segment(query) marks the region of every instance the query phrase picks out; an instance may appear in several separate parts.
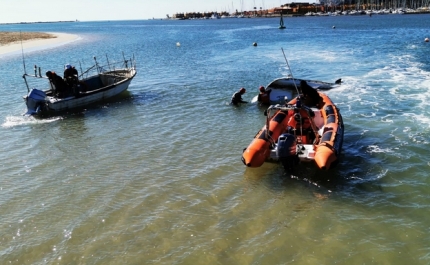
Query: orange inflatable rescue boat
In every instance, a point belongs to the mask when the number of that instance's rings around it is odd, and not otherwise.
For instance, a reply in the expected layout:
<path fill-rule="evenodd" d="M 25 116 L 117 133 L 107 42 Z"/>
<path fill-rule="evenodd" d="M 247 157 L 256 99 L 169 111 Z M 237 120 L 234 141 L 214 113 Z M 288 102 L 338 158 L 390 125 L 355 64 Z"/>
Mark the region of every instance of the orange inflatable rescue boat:
<path fill-rule="evenodd" d="M 310 102 L 306 98 L 298 97 L 284 105 L 272 105 L 267 110 L 267 118 L 266 123 L 256 135 L 248 147 L 243 151 L 242 160 L 245 165 L 249 167 L 260 167 L 265 161 L 278 161 L 282 163 L 286 170 L 290 170 L 300 161 L 314 161 L 320 169 L 325 170 L 332 168 L 338 163 L 342 147 L 344 131 L 344 124 L 339 110 L 333 103 L 328 96 L 321 92 L 317 92 L 319 96 L 318 99 Z"/>

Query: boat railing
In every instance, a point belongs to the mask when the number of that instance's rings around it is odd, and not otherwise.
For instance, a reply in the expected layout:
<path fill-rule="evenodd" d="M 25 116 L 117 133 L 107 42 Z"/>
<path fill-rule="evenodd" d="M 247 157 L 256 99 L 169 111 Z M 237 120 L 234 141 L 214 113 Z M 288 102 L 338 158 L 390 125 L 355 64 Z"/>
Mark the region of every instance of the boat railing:
<path fill-rule="evenodd" d="M 275 105 L 270 105 L 268 109 L 265 112 L 265 114 L 269 120 L 276 114 L 276 112 L 280 110 L 284 112 L 288 112 L 290 110 L 294 110 L 295 108 L 295 106 L 291 105 L 283 105 L 277 104 Z"/>
<path fill-rule="evenodd" d="M 278 111 L 282 111 L 283 112 L 288 113 L 288 111 L 292 110 L 296 112 L 301 109 L 305 110 L 306 111 L 309 118 L 310 123 L 313 134 L 314 133 L 316 142 L 319 138 L 318 132 L 318 128 L 315 123 L 315 121 L 310 117 L 314 117 L 314 113 L 312 109 L 302 104 L 297 104 L 292 105 L 288 104 L 289 105 L 285 105 L 275 104 L 277 105 L 272 105 L 263 113 L 267 116 L 266 123 L 266 127 L 268 131 L 270 121 L 275 115 Z M 300 130 L 302 130 L 302 123 L 300 120 Z M 301 115 L 299 115 L 300 119 L 302 119 Z M 274 140 L 272 139 L 268 139 L 272 141 Z"/>
<path fill-rule="evenodd" d="M 136 64 L 135 60 L 133 55 L 133 57 L 129 59 L 125 59 L 125 56 L 122 61 L 110 62 L 106 57 L 107 63 L 102 65 L 97 61 L 96 57 L 93 57 L 95 64 L 85 70 L 82 70 L 82 66 L 80 65 L 81 70 L 81 74 L 79 75 L 79 79 L 84 79 L 98 74 L 111 75 L 121 78 L 127 77 L 126 74 L 132 69 L 136 69 Z"/>
<path fill-rule="evenodd" d="M 34 65 L 34 75 L 29 74 L 25 73 L 22 76 L 26 85 L 28 92 L 30 92 L 30 86 L 38 87 L 40 87 L 33 84 L 36 83 L 39 85 L 39 83 L 42 79 L 44 83 L 42 86 L 45 85 L 46 87 L 46 79 L 49 79 L 45 76 L 42 76 L 41 72 L 41 68 L 36 65 Z M 35 82 L 32 81 L 30 84 L 29 81 L 27 79 L 27 77 L 35 78 L 32 80 L 38 80 Z"/>
<path fill-rule="evenodd" d="M 42 88 L 42 90 L 48 90 L 50 89 L 49 82 L 47 77 L 33 75 L 25 74 L 21 77 L 23 77 L 25 84 L 27 88 L 27 92 L 31 92 L 29 91 L 33 88 Z M 27 77 L 31 77 L 32 78 L 27 78 Z"/>
<path fill-rule="evenodd" d="M 103 74 L 108 75 L 116 79 L 122 79 L 130 77 L 130 71 L 136 69 L 136 64 L 134 56 L 126 60 L 123 53 L 123 59 L 119 61 L 114 62 L 110 62 L 106 56 L 107 64 L 100 65 L 94 56 L 95 64 L 89 67 L 84 71 L 81 63 L 79 61 L 80 72 L 82 73 L 78 75 L 79 80 L 85 79 L 91 76 Z M 29 93 L 32 87 L 46 87 L 46 81 L 48 78 L 44 75 L 42 75 L 42 70 L 40 66 L 34 65 L 34 75 L 25 73 L 22 76 L 26 85 L 28 91 Z M 33 82 L 29 83 L 26 77 L 30 77 L 40 81 L 43 80 L 44 84 L 42 86 L 41 84 L 33 85 Z M 50 89 L 48 86 L 46 89 Z"/>

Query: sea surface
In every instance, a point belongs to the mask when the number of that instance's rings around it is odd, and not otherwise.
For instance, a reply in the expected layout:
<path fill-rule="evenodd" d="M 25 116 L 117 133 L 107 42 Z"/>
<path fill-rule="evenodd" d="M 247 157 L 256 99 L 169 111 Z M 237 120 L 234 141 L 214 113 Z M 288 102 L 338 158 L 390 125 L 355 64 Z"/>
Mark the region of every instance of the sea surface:
<path fill-rule="evenodd" d="M 34 31 L 71 33 L 81 37 L 76 41 L 47 49 L 29 50 L 0 57 L 0 137 L 2 144 L 0 155 L 0 264 L 305 264 L 430 264 L 430 43 L 424 41 L 430 34 L 430 15 L 376 15 L 370 16 L 307 17 L 284 18 L 286 30 L 278 30 L 279 18 L 199 20 L 177 21 L 159 20 L 20 24 L 0 25 L 0 31 Z M 228 104 L 233 93 L 243 86 L 248 90 L 243 99 L 250 101 L 257 93 L 259 86 L 291 73 L 294 77 L 332 82 L 342 77 L 342 85 L 326 92 L 340 109 L 345 125 L 343 151 L 338 168 L 320 172 L 313 163 L 300 164 L 294 175 L 287 174 L 279 164 L 265 163 L 261 168 L 246 168 L 241 161 L 242 152 L 265 122 L 264 109 L 251 103 L 235 107 Z M 41 119 L 23 116 L 26 110 L 22 97 L 28 92 L 22 77 L 24 70 L 31 75 L 36 64 L 43 73 L 49 70 L 62 73 L 64 64 L 71 63 L 79 69 L 92 65 L 94 55 L 100 64 L 125 58 L 136 57 L 137 75 L 126 92 L 115 99 L 77 112 Z"/>

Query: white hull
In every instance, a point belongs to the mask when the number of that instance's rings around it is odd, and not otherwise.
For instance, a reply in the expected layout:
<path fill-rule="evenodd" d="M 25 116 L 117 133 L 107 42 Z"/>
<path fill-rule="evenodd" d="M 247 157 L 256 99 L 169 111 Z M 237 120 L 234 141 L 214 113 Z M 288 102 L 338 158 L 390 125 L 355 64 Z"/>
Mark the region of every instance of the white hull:
<path fill-rule="evenodd" d="M 339 85 L 341 83 L 341 79 L 336 80 L 334 83 L 331 83 L 314 80 L 307 80 L 288 77 L 280 78 L 274 80 L 267 85 L 265 89 L 267 90 L 271 90 L 270 95 L 270 104 L 285 104 L 285 97 L 292 99 L 298 96 L 298 89 L 300 89 L 300 81 L 305 80 L 308 85 L 317 90 L 328 90 L 334 87 Z M 252 100 L 252 102 L 257 102 L 257 95 Z"/>
<path fill-rule="evenodd" d="M 75 83 L 67 83 L 67 86 L 62 85 L 62 81 L 61 77 L 57 78 L 55 83 L 50 77 L 47 78 L 42 76 L 39 69 L 39 74 L 31 75 L 24 74 L 25 81 L 29 92 L 24 98 L 27 106 L 27 115 L 41 115 L 78 109 L 100 102 L 102 102 L 119 94 L 128 89 L 131 81 L 136 74 L 136 69 L 134 60 L 124 60 L 121 67 L 117 68 L 114 63 L 107 66 L 101 66 L 97 63 L 81 74 L 81 78 L 76 77 Z M 26 76 L 42 80 L 44 79 L 48 81 L 49 89 L 44 90 L 36 89 L 30 89 Z M 106 71 L 105 68 L 114 69 Z M 89 73 L 96 71 L 96 73 L 91 74 Z"/>
<path fill-rule="evenodd" d="M 62 99 L 58 99 L 54 97 L 47 97 L 47 103 L 49 111 L 57 111 L 55 112 L 65 111 L 73 109 L 80 108 L 111 98 L 119 94 L 128 89 L 128 87 L 133 77 L 119 83 L 103 88 L 101 92 L 96 91 L 86 94 L 88 95 L 83 95 L 79 97 L 70 97 Z"/>

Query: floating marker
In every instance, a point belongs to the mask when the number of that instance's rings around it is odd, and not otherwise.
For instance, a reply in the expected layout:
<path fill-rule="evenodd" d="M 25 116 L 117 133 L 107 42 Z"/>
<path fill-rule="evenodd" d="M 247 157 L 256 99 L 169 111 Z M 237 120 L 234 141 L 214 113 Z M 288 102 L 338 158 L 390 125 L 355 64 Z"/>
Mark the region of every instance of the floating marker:
<path fill-rule="evenodd" d="M 331 27 L 334 29 L 337 27 L 333 26 Z"/>
<path fill-rule="evenodd" d="M 178 47 L 182 46 L 181 45 L 180 42 L 177 42 L 176 45 Z"/>
<path fill-rule="evenodd" d="M 255 42 L 254 41 L 253 46 L 257 46 L 257 43 Z"/>
<path fill-rule="evenodd" d="M 429 38 L 425 38 L 424 42 L 425 40 L 425 42 L 429 42 Z"/>

